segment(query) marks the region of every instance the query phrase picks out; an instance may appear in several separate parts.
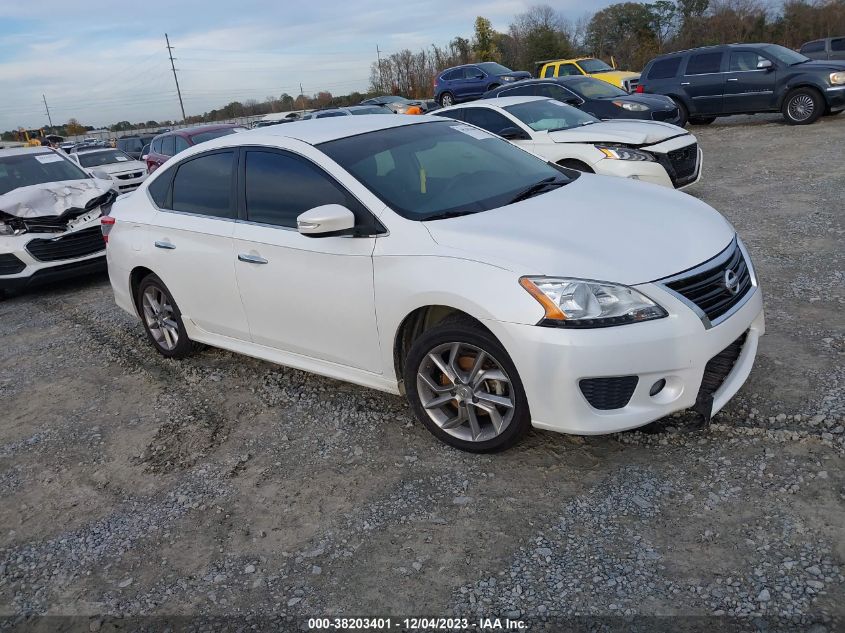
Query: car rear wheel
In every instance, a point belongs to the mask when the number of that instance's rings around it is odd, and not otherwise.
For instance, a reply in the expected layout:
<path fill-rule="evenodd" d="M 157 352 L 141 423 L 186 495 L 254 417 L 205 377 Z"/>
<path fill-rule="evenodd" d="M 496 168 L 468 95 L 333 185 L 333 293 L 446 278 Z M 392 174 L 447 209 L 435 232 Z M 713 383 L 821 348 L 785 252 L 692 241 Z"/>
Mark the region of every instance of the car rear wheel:
<path fill-rule="evenodd" d="M 712 123 L 716 120 L 716 117 L 689 117 L 689 123 L 693 125 L 708 125 Z"/>
<path fill-rule="evenodd" d="M 499 342 L 488 332 L 471 321 L 462 319 L 442 323 L 421 335 L 412 346 L 405 363 L 404 374 L 407 396 L 416 416 L 435 437 L 455 448 L 471 452 L 493 452 L 510 447 L 522 438 L 530 428 L 530 416 L 526 396 L 515 366 Z"/>
<path fill-rule="evenodd" d="M 440 97 L 440 105 L 443 107 L 448 107 L 454 105 L 454 98 L 452 94 L 448 92 L 444 92 Z"/>
<path fill-rule="evenodd" d="M 168 289 L 156 275 L 150 274 L 141 281 L 138 288 L 136 299 L 138 308 L 144 328 L 150 341 L 159 353 L 166 357 L 179 359 L 186 357 L 198 349 L 198 345 L 188 338 L 181 315 L 180 311 Z"/>
<path fill-rule="evenodd" d="M 782 113 L 787 123 L 794 125 L 806 125 L 814 122 L 824 113 L 824 103 L 822 97 L 815 89 L 809 88 L 799 88 L 790 92 L 785 99 L 782 106 Z"/>

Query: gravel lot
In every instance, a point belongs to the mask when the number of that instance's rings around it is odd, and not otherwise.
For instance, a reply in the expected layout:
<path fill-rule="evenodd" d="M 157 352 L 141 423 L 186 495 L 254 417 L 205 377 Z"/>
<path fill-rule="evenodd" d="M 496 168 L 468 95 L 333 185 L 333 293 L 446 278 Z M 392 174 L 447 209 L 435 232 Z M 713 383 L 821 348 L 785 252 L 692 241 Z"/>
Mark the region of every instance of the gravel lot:
<path fill-rule="evenodd" d="M 440 444 L 414 421 L 403 399 L 211 349 L 180 363 L 155 355 L 138 323 L 115 307 L 106 278 L 89 279 L 0 300 L 0 628 L 34 614 L 77 615 L 84 630 L 110 630 L 116 623 L 102 616 L 251 616 L 280 628 L 301 628 L 305 616 L 451 615 L 524 618 L 536 629 L 562 630 L 564 623 L 597 631 L 599 625 L 573 616 L 603 616 L 602 625 L 633 630 L 716 630 L 736 625 L 743 630 L 834 631 L 845 625 L 845 477 L 843 473 L 845 392 L 845 223 L 845 114 L 805 127 L 788 127 L 776 116 L 738 117 L 695 129 L 705 152 L 705 180 L 689 191 L 723 212 L 742 234 L 753 255 L 765 294 L 768 331 L 749 382 L 707 430 L 698 428 L 693 414 L 679 414 L 638 432 L 587 438 L 536 432 L 517 448 L 494 457 L 463 454 Z"/>

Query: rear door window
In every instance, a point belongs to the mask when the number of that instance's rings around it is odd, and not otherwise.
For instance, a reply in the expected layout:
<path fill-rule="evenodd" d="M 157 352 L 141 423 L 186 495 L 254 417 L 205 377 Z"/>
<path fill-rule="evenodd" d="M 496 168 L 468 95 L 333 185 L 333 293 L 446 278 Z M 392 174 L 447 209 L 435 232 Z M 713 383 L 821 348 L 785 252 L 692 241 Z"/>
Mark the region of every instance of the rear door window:
<path fill-rule="evenodd" d="M 172 156 L 176 153 L 175 146 L 175 140 L 174 136 L 166 136 L 162 141 L 162 151 L 161 153 L 167 156 Z"/>
<path fill-rule="evenodd" d="M 234 151 L 224 151 L 192 158 L 179 165 L 173 181 L 171 208 L 175 211 L 221 218 L 234 219 L 235 215 L 232 194 Z"/>
<path fill-rule="evenodd" d="M 711 74 L 720 72 L 723 52 L 709 52 L 707 53 L 700 53 L 691 55 L 687 64 L 686 73 L 687 76 L 694 75 Z"/>
<path fill-rule="evenodd" d="M 464 110 L 464 119 L 466 122 L 498 135 L 504 129 L 510 127 L 516 127 L 515 124 L 499 113 L 487 108 L 481 108 L 469 107 Z"/>
<path fill-rule="evenodd" d="M 672 58 L 662 59 L 654 62 L 648 74 L 648 79 L 667 79 L 676 77 L 681 63 L 682 57 L 674 57 Z"/>
<path fill-rule="evenodd" d="M 187 140 L 181 136 L 175 136 L 175 153 L 181 152 L 189 147 Z"/>

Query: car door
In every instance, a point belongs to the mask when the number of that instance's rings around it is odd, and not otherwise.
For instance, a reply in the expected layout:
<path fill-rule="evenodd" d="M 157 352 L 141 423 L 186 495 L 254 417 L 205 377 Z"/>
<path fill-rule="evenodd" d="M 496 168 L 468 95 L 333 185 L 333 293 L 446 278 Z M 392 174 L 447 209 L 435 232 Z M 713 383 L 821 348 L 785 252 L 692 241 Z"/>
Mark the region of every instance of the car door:
<path fill-rule="evenodd" d="M 155 180 L 150 187 L 150 193 L 159 209 L 144 236 L 152 243 L 142 245 L 154 253 L 154 271 L 170 290 L 182 313 L 207 332 L 249 341 L 249 329 L 235 278 L 233 234 L 236 216 L 235 189 L 235 150 L 227 149 L 208 152 L 183 161 Z"/>
<path fill-rule="evenodd" d="M 761 55 L 756 51 L 751 49 L 745 50 L 739 49 L 730 51 L 728 71 L 725 76 L 724 112 L 731 113 L 757 112 L 776 108 L 775 90 L 777 83 L 778 69 L 773 65 L 767 68 L 757 68 L 761 62 L 771 61 Z"/>
<path fill-rule="evenodd" d="M 469 66 L 464 68 L 464 80 L 462 88 L 462 98 L 476 98 L 481 96 L 485 91 L 487 83 L 487 74 L 478 67 L 474 66 Z"/>
<path fill-rule="evenodd" d="M 690 54 L 687 63 L 685 73 L 681 80 L 681 86 L 689 97 L 692 105 L 690 114 L 718 114 L 722 112 L 724 92 L 725 76 L 722 71 L 724 53 L 720 51 L 714 52 L 702 52 Z"/>
<path fill-rule="evenodd" d="M 342 204 L 354 212 L 359 226 L 373 227 L 378 223 L 362 204 L 324 170 L 302 154 L 271 148 L 242 148 L 240 173 L 243 184 L 240 201 L 242 220 L 235 228 L 235 254 L 233 258 L 238 283 L 254 343 L 283 351 L 376 373 L 382 372 L 380 348 L 375 314 L 372 255 L 375 244 L 374 229 L 364 236 L 307 237 L 296 230 L 296 218 L 308 209 L 327 204 Z"/>

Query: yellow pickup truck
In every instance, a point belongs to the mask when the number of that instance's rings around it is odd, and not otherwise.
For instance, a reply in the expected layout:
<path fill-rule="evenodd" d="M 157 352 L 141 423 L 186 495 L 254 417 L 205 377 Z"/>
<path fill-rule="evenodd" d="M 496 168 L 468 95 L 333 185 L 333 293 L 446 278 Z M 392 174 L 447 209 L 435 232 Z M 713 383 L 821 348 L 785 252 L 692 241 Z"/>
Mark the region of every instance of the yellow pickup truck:
<path fill-rule="evenodd" d="M 587 75 L 599 79 L 623 89 L 629 92 L 633 92 L 639 80 L 640 74 L 634 72 L 617 70 L 599 59 L 591 57 L 582 57 L 582 58 L 550 60 L 535 62 L 537 78 L 548 78 L 573 75 Z"/>

